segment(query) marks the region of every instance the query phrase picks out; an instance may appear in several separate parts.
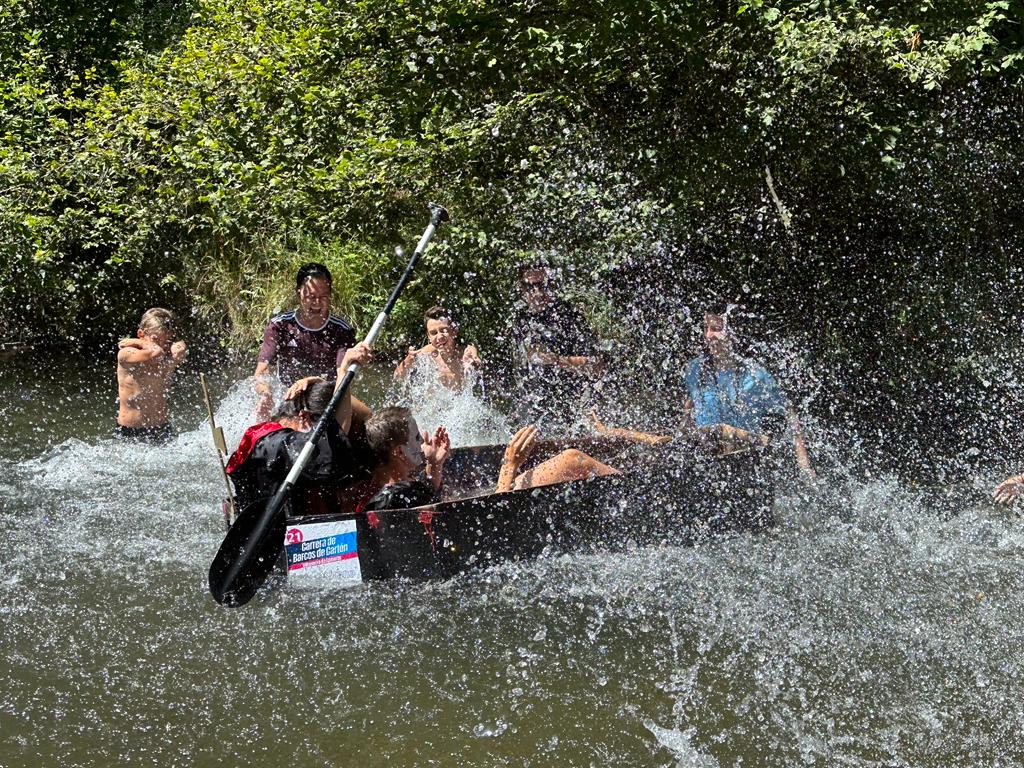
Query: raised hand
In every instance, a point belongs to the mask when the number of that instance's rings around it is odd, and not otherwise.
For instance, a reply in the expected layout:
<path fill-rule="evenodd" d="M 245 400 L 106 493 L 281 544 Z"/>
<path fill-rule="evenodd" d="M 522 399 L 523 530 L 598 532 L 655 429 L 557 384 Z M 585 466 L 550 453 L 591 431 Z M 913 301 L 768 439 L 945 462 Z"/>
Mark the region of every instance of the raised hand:
<path fill-rule="evenodd" d="M 416 359 L 421 350 L 417 350 L 414 346 L 410 346 L 407 354 L 395 369 L 394 374 L 394 379 L 399 379 L 407 376 L 412 369 Z"/>
<path fill-rule="evenodd" d="M 517 469 L 531 456 L 536 446 L 537 428 L 531 424 L 520 429 L 512 438 L 505 450 L 503 463 L 513 466 Z"/>
<path fill-rule="evenodd" d="M 463 353 L 462 360 L 464 367 L 471 369 L 478 369 L 482 364 L 482 362 L 478 355 L 476 348 L 472 345 L 468 345 Z"/>
<path fill-rule="evenodd" d="M 344 356 L 340 368 L 347 370 L 349 366 L 354 363 L 362 367 L 368 365 L 373 359 L 373 353 L 369 346 L 364 342 L 360 342 L 347 350 Z"/>
<path fill-rule="evenodd" d="M 422 449 L 428 467 L 441 468 L 449 456 L 451 451 L 450 438 L 445 427 L 441 426 L 437 428 L 433 437 L 426 431 L 423 432 L 423 438 Z"/>
<path fill-rule="evenodd" d="M 516 475 L 522 465 L 532 454 L 536 446 L 537 429 L 531 424 L 520 429 L 513 437 L 506 448 L 502 464 L 500 469 L 495 492 L 507 492 L 512 490 Z"/>
<path fill-rule="evenodd" d="M 315 376 L 310 376 L 298 380 L 291 385 L 286 392 L 284 397 L 285 401 L 294 399 L 311 386 L 316 383 L 324 381 L 323 377 Z"/>

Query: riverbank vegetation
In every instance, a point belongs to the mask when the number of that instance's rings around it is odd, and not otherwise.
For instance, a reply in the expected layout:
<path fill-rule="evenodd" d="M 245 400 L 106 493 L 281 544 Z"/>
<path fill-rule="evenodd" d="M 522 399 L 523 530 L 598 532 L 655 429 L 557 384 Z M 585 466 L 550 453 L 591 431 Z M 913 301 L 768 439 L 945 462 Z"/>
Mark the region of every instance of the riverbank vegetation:
<path fill-rule="evenodd" d="M 399 268 L 392 249 L 421 232 L 428 198 L 447 204 L 454 217 L 404 303 L 392 339 L 416 330 L 418 309 L 441 298 L 472 312 L 471 326 L 483 342 L 504 321 L 514 262 L 540 252 L 562 266 L 566 284 L 617 334 L 633 326 L 668 337 L 681 309 L 712 297 L 741 300 L 798 339 L 824 369 L 855 371 L 866 388 L 902 390 L 908 372 L 931 383 L 946 373 L 978 380 L 979 361 L 994 354 L 992 324 L 1020 329 L 1019 274 L 1024 56 L 1020 6 L 1003 0 L 960 2 L 607 2 L 566 5 L 535 0 L 489 1 L 126 0 L 55 5 L 1 0 L 0 22 L 0 301 L 5 329 L 83 343 L 123 333 L 148 303 L 172 303 L 248 345 L 274 307 L 287 303 L 290 274 L 307 255 L 320 257 L 339 273 L 339 307 L 365 329 Z"/>

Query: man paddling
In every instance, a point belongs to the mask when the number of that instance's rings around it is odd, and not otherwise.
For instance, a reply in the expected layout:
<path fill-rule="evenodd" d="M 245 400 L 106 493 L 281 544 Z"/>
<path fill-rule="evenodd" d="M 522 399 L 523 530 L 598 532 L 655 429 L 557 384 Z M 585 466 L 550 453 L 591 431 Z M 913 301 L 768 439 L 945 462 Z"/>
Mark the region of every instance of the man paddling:
<path fill-rule="evenodd" d="M 306 436 L 326 409 L 338 383 L 315 382 L 292 398 L 284 401 L 270 420 L 248 428 L 237 450 L 231 455 L 226 469 L 235 486 L 239 509 L 243 511 L 254 502 L 271 496 L 283 481 L 306 442 Z M 327 426 L 317 443 L 315 452 L 303 471 L 291 498 L 293 515 L 313 514 L 330 510 L 324 496 L 352 482 L 363 468 L 348 436 L 352 421 L 352 400 L 350 391 L 346 391 L 332 421 Z M 338 370 L 337 382 L 342 382 L 345 370 L 352 364 L 365 365 L 373 356 L 365 342 L 346 350 Z"/>

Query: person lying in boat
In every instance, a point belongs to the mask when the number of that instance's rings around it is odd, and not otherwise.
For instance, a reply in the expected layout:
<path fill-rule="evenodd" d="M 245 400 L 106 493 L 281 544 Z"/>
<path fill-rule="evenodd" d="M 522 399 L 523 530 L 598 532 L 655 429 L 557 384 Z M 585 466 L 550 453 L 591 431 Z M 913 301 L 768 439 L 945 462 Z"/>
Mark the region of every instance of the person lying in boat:
<path fill-rule="evenodd" d="M 137 337 L 121 340 L 117 355 L 117 375 L 119 408 L 114 436 L 120 440 L 166 443 L 174 436 L 168 417 L 166 396 L 171 376 L 187 357 L 187 347 L 184 341 L 174 339 L 175 315 L 165 308 L 150 308 L 143 313 L 137 331 Z"/>
<path fill-rule="evenodd" d="M 284 400 L 269 420 L 251 427 L 244 434 L 239 446 L 229 459 L 226 470 L 234 485 L 239 510 L 271 496 L 285 479 L 299 453 L 306 443 L 307 436 L 325 411 L 347 367 L 353 363 L 364 365 L 371 359 L 372 353 L 364 343 L 359 343 L 346 351 L 335 383 L 315 382 L 290 399 Z M 354 482 L 364 468 L 348 436 L 352 421 L 352 398 L 349 390 L 342 399 L 334 415 L 316 444 L 316 450 L 300 476 L 291 497 L 291 514 L 295 516 L 329 511 L 322 494 L 334 494 L 338 489 Z"/>
<path fill-rule="evenodd" d="M 377 462 L 371 481 L 367 500 L 358 507 L 359 511 L 372 511 L 385 509 L 414 507 L 438 502 L 443 481 L 443 469 L 451 450 L 450 441 L 445 426 L 438 427 L 432 438 L 427 431 L 421 433 L 410 409 L 398 406 L 389 406 L 373 414 L 366 424 L 366 440 Z"/>
<path fill-rule="evenodd" d="M 993 497 L 996 502 L 1000 504 L 1011 504 L 1020 496 L 1024 493 L 1024 475 L 1018 475 L 1008 478 L 996 486 L 993 492 Z"/>
<path fill-rule="evenodd" d="M 365 512 L 422 506 L 440 502 L 444 464 L 450 454 L 450 443 L 445 427 L 439 427 L 432 439 L 426 431 L 421 434 L 409 408 L 387 407 L 376 413 L 367 424 L 367 440 L 379 463 L 373 477 L 376 492 L 357 510 Z M 576 449 L 566 450 L 525 472 L 518 472 L 537 447 L 537 429 L 531 425 L 519 430 L 506 447 L 495 492 L 519 490 L 619 473 L 615 469 Z"/>
<path fill-rule="evenodd" d="M 253 376 L 258 400 L 256 415 L 258 421 L 265 420 L 274 406 L 272 379 L 272 366 L 276 365 L 278 377 L 286 387 L 303 377 L 316 375 L 326 377 L 342 362 L 345 351 L 356 343 L 355 329 L 347 320 L 331 313 L 332 277 L 327 267 L 318 263 L 309 263 L 299 269 L 294 280 L 298 309 L 277 315 L 268 322 L 258 356 L 258 362 Z"/>
<path fill-rule="evenodd" d="M 476 347 L 472 344 L 460 345 L 458 338 L 458 328 L 448 310 L 436 305 L 425 312 L 424 317 L 428 344 L 419 349 L 410 347 L 408 355 L 399 363 L 394 373 L 394 379 L 399 380 L 405 379 L 418 370 L 422 370 L 419 366 L 429 366 L 434 369 L 441 384 L 450 389 L 460 392 L 463 387 L 466 371 L 479 370 L 481 363 Z"/>
<path fill-rule="evenodd" d="M 736 350 L 736 337 L 730 323 L 729 311 L 721 312 L 707 312 L 704 317 L 703 334 L 705 353 L 689 361 L 684 368 L 683 377 L 689 396 L 684 408 L 692 425 L 698 429 L 723 425 L 733 428 L 728 438 L 744 437 L 752 444 L 768 442 L 765 436 L 772 416 L 785 419 L 792 434 L 797 464 L 807 477 L 815 477 L 798 419 L 774 377 L 756 361 L 740 356 Z"/>

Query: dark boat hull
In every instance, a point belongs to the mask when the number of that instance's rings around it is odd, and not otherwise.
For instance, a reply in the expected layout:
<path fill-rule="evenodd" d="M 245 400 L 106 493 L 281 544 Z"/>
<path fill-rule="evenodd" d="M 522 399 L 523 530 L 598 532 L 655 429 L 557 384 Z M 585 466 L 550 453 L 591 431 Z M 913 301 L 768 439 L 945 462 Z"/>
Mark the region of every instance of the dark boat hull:
<path fill-rule="evenodd" d="M 419 508 L 378 511 L 373 515 L 338 514 L 291 518 L 286 535 L 289 580 L 322 584 L 313 574 L 324 564 L 345 575 L 337 583 L 393 578 L 437 579 L 506 561 L 535 558 L 546 553 L 582 551 L 609 551 L 661 543 L 691 544 L 709 536 L 732 531 L 759 530 L 772 525 L 773 484 L 759 454 L 753 452 L 718 458 L 668 462 L 618 475 L 501 494 L 486 493 Z M 497 473 L 492 470 L 497 459 L 492 448 L 457 451 L 453 464 L 466 494 Z M 336 530 L 335 535 L 321 536 L 323 530 Z"/>

